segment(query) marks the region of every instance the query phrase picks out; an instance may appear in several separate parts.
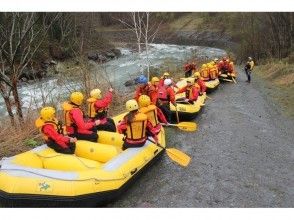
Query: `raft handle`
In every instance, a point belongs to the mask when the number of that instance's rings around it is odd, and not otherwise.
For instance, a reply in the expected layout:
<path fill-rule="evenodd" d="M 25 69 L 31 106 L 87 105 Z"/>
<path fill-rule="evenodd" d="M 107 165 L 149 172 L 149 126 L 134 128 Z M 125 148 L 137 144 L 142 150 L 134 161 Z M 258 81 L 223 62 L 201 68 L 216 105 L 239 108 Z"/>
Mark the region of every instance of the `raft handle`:
<path fill-rule="evenodd" d="M 131 171 L 130 172 L 131 175 L 135 174 L 137 172 L 137 168 L 136 168 Z"/>
<path fill-rule="evenodd" d="M 155 155 L 158 153 L 158 149 L 157 148 L 154 152 L 154 156 Z"/>

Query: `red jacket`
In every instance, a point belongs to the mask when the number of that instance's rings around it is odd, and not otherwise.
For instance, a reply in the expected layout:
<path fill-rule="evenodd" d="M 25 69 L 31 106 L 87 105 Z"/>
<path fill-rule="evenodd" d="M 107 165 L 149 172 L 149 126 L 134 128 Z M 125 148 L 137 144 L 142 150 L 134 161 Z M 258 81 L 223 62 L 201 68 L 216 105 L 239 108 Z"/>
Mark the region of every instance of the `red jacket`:
<path fill-rule="evenodd" d="M 158 87 L 154 85 L 152 85 L 151 84 L 150 89 L 148 96 L 150 97 L 151 101 L 152 104 L 156 105 L 158 96 Z"/>
<path fill-rule="evenodd" d="M 184 66 L 184 71 L 187 72 L 191 70 L 196 70 L 196 65 L 192 63 L 186 63 Z"/>
<path fill-rule="evenodd" d="M 107 114 L 107 109 L 111 103 L 112 101 L 113 96 L 112 92 L 108 91 L 105 96 L 101 99 L 97 100 L 94 105 L 95 107 L 95 111 L 97 112 L 104 109 L 106 111 L 105 113 L 105 117 L 101 117 L 100 120 L 101 120 L 101 124 L 105 124 L 107 122 L 106 118 Z"/>
<path fill-rule="evenodd" d="M 199 79 L 195 82 L 199 85 L 200 89 L 201 94 L 202 93 L 206 92 L 206 86 L 203 80 Z"/>
<path fill-rule="evenodd" d="M 145 85 L 141 85 L 136 88 L 135 96 L 134 98 L 137 102 L 138 100 L 141 95 L 148 95 L 150 92 L 151 86 L 149 83 Z"/>
<path fill-rule="evenodd" d="M 162 102 L 166 102 L 168 101 L 174 104 L 175 102 L 175 93 L 171 86 L 163 86 L 158 89 L 159 93 L 161 89 L 162 90 L 165 92 L 166 96 L 164 99 L 161 99 Z M 160 95 L 160 93 L 158 96 L 159 100 L 160 98 L 159 99 Z M 169 100 L 166 100 L 167 99 Z"/>
<path fill-rule="evenodd" d="M 47 136 L 54 141 L 63 148 L 65 149 L 68 148 L 69 144 L 69 137 L 66 137 L 61 134 L 58 133 L 52 124 L 45 124 L 42 129 L 42 132 Z"/>
<path fill-rule="evenodd" d="M 186 92 L 186 98 L 190 100 L 191 101 L 196 101 L 198 97 L 199 93 L 197 88 L 194 86 L 193 85 L 190 89 L 188 86 L 186 86 L 181 89 L 177 91 L 177 94 L 184 92 Z"/>
<path fill-rule="evenodd" d="M 74 109 L 70 110 L 70 115 L 72 120 L 77 128 L 77 132 L 81 134 L 91 134 L 94 132 L 90 130 L 95 126 L 95 123 L 93 122 L 85 122 L 83 116 L 83 112 L 78 108 L 72 108 Z M 74 133 L 74 129 L 71 125 L 71 127 L 67 127 L 67 129 L 68 133 L 72 134 Z"/>
<path fill-rule="evenodd" d="M 157 116 L 160 122 L 163 123 L 167 124 L 168 122 L 165 116 L 161 110 L 161 109 L 157 107 Z"/>

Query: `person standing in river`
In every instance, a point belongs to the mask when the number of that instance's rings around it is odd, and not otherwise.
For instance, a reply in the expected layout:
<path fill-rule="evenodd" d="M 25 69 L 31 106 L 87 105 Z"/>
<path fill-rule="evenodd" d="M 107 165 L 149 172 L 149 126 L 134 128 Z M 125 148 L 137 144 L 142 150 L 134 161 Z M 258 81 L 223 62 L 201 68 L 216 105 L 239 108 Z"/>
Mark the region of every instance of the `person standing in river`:
<path fill-rule="evenodd" d="M 248 57 L 248 60 L 244 68 L 245 70 L 246 76 L 247 74 L 247 80 L 246 82 L 250 83 L 251 81 L 251 74 L 254 66 L 254 62 L 252 58 L 250 57 Z"/>

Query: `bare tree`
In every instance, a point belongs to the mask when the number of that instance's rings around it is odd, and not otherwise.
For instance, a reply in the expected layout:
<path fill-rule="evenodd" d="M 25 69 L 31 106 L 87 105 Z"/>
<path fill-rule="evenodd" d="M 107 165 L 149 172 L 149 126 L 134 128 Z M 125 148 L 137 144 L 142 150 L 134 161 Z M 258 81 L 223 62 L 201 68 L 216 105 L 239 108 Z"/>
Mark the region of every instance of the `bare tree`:
<path fill-rule="evenodd" d="M 17 86 L 18 86 L 18 81 L 25 69 L 27 67 L 35 60 L 35 56 L 44 40 L 49 29 L 53 23 L 58 18 L 58 14 L 42 13 L 24 13 L 15 12 L 11 13 L 5 13 L 1 16 L 0 29 L 0 61 L 1 65 L 0 70 L 0 74 L 1 94 L 5 101 L 7 110 L 12 121 L 15 120 L 11 111 L 12 107 L 11 102 L 8 97 L 12 93 L 19 121 L 23 123 L 23 114 Z"/>
<path fill-rule="evenodd" d="M 149 55 L 149 46 L 154 40 L 161 24 L 161 22 L 154 22 L 150 23 L 151 13 L 149 12 L 131 12 L 129 17 L 132 18 L 127 20 L 117 19 L 120 22 L 130 30 L 135 33 L 136 37 L 137 44 L 139 56 L 141 54 L 142 50 L 141 45 L 143 44 L 145 47 L 146 59 L 144 60 L 147 67 L 147 74 L 149 80 L 149 78 L 150 73 L 149 72 L 150 68 Z"/>

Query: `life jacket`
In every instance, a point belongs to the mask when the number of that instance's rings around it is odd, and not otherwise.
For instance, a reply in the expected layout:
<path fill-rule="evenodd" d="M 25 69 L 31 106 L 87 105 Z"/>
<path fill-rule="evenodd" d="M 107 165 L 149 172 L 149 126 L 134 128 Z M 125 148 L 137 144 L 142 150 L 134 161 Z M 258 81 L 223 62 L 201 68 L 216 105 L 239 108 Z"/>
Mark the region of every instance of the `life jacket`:
<path fill-rule="evenodd" d="M 133 120 L 134 121 L 129 124 L 127 124 L 126 137 L 126 139 L 137 140 L 146 139 L 146 133 L 147 119 L 147 115 L 144 114 L 139 112 L 139 113 L 136 114 Z"/>
<path fill-rule="evenodd" d="M 62 124 L 61 122 L 56 120 L 50 121 L 46 121 L 40 117 L 35 121 L 35 125 L 39 130 L 42 134 L 43 135 L 43 139 L 46 141 L 47 141 L 51 138 L 49 137 L 45 134 L 44 134 L 43 130 L 44 126 L 50 124 L 48 125 L 53 125 L 53 128 L 60 134 L 64 134 L 64 130 L 63 129 Z"/>
<path fill-rule="evenodd" d="M 201 78 L 202 76 L 204 80 L 209 80 L 209 72 L 208 68 L 204 68 L 203 70 L 203 67 L 200 71 Z"/>
<path fill-rule="evenodd" d="M 140 112 L 147 115 L 148 120 L 150 121 L 153 127 L 157 126 L 159 123 L 157 115 L 157 108 L 156 106 L 151 104 L 152 105 L 146 106 L 148 107 L 143 107 L 139 109 Z"/>
<path fill-rule="evenodd" d="M 196 81 L 194 85 L 195 88 L 199 91 L 200 91 L 200 86 L 197 81 Z"/>
<path fill-rule="evenodd" d="M 65 126 L 70 127 L 74 125 L 74 122 L 70 113 L 70 111 L 74 108 L 78 108 L 78 109 L 80 108 L 76 105 L 72 104 L 68 102 L 64 102 L 62 105 L 62 106 L 64 113 L 64 118 Z"/>
<path fill-rule="evenodd" d="M 211 80 L 212 79 L 216 79 L 217 78 L 218 70 L 216 66 L 214 64 L 212 68 L 211 67 L 209 73 L 210 75 Z"/>
<path fill-rule="evenodd" d="M 187 87 L 186 90 L 185 94 L 187 99 L 193 98 L 193 86 L 189 87 Z"/>
<path fill-rule="evenodd" d="M 87 98 L 88 106 L 88 115 L 90 118 L 94 118 L 101 119 L 106 117 L 107 115 L 108 108 L 101 108 L 96 110 L 95 106 L 95 102 L 98 100 L 94 98 L 89 98 L 88 100 Z"/>
<path fill-rule="evenodd" d="M 158 91 L 158 99 L 160 99 L 162 101 L 170 101 L 169 95 L 167 93 L 167 87 L 165 86 L 159 86 Z"/>

